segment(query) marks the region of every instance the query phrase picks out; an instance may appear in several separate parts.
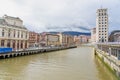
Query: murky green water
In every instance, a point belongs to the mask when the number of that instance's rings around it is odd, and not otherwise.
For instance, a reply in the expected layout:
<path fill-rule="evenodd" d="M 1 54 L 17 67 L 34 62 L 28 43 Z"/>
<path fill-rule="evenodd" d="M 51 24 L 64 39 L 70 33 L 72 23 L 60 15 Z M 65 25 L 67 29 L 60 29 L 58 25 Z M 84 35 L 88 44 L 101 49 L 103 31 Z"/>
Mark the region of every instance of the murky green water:
<path fill-rule="evenodd" d="M 48 53 L 32 55 L 28 56 L 18 57 L 10 59 L 0 60 L 0 80 L 117 80 L 115 76 L 107 69 L 106 68 L 99 60 L 95 58 L 93 53 L 92 48 L 82 47 L 78 47 L 80 48 L 71 49 L 67 50 L 59 51 Z"/>

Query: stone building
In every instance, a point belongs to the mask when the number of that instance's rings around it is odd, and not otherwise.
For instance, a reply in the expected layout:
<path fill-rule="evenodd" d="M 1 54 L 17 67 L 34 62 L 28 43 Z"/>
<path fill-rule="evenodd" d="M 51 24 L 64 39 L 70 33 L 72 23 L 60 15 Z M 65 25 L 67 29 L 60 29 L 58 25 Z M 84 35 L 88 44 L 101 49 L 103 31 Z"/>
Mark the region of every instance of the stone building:
<path fill-rule="evenodd" d="M 27 29 L 27 28 L 24 27 L 23 22 L 19 17 L 13 17 L 5 15 L 4 16 L 0 18 L 0 47 L 10 47 L 14 49 L 12 50 L 16 50 L 28 48 L 29 42 L 28 44 L 29 33 Z"/>

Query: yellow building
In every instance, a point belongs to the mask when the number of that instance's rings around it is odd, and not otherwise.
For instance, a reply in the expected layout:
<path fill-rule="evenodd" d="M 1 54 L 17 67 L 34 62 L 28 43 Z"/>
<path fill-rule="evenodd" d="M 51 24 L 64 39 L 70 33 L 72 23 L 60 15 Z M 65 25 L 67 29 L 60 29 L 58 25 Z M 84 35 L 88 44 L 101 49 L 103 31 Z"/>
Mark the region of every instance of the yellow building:
<path fill-rule="evenodd" d="M 74 37 L 73 36 L 60 33 L 58 34 L 60 37 L 60 45 L 67 46 L 73 45 L 74 43 Z"/>
<path fill-rule="evenodd" d="M 63 46 L 67 45 L 67 35 L 60 33 L 58 34 L 60 38 L 60 45 Z"/>
<path fill-rule="evenodd" d="M 46 37 L 47 41 L 46 39 L 47 43 L 46 41 L 47 46 L 59 46 L 60 44 L 60 39 L 59 35 L 55 34 L 46 34 Z"/>

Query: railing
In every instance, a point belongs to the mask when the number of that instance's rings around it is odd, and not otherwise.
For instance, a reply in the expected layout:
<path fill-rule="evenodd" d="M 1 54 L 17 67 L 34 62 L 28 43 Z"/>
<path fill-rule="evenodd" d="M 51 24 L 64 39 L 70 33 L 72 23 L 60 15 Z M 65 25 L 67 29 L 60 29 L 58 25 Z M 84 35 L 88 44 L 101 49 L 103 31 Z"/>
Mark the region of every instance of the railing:
<path fill-rule="evenodd" d="M 120 42 L 105 42 L 103 43 L 95 43 L 97 44 L 101 44 L 112 45 L 120 45 Z"/>

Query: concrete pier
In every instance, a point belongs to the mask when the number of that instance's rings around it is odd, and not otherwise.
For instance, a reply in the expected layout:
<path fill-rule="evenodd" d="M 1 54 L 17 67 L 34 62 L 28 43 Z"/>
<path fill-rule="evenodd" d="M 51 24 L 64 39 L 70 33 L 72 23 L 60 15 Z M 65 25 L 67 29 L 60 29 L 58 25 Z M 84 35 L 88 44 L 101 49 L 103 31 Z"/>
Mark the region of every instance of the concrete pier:
<path fill-rule="evenodd" d="M 23 51 L 15 51 L 8 53 L 4 53 L 0 54 L 0 59 L 12 58 L 15 57 L 29 55 L 36 54 L 40 53 L 49 52 L 61 50 L 67 49 L 76 48 L 78 46 L 72 46 L 68 47 L 53 47 L 41 49 L 37 48 L 39 49 L 27 49 Z"/>

